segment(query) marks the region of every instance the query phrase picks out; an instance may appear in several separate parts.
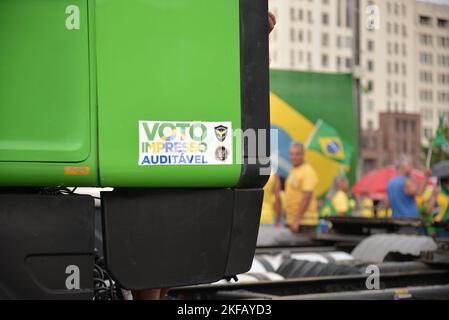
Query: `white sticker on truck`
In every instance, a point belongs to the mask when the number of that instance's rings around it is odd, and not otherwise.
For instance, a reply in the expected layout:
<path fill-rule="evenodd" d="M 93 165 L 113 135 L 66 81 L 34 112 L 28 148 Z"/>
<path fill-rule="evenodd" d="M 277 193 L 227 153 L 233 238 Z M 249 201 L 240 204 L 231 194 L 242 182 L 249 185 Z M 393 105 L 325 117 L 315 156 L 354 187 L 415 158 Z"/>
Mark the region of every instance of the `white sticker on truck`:
<path fill-rule="evenodd" d="M 196 122 L 168 121 L 139 121 L 139 166 L 168 165 L 229 165 L 233 164 L 233 145 L 232 122 Z"/>

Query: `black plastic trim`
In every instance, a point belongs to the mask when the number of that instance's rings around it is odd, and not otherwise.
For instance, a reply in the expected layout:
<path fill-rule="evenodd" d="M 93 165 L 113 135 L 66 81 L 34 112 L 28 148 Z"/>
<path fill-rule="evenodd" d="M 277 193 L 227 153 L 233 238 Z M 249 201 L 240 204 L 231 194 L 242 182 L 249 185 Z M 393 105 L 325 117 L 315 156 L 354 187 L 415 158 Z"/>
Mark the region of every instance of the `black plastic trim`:
<path fill-rule="evenodd" d="M 167 288 L 188 285 L 214 282 L 224 278 L 248 271 L 254 255 L 257 237 L 263 190 L 206 189 L 117 189 L 111 192 L 102 192 L 103 239 L 105 258 L 107 269 L 118 283 L 125 288 L 137 290 L 156 288 Z"/>
<path fill-rule="evenodd" d="M 0 299 L 93 299 L 94 240 L 94 200 L 91 196 L 19 194 L 0 194 Z M 66 274 L 67 266 L 77 266 L 80 273 L 80 290 L 67 290 L 66 281 L 70 274 Z"/>
<path fill-rule="evenodd" d="M 237 187 L 240 188 L 259 188 L 264 186 L 268 179 L 267 175 L 260 175 L 260 168 L 270 168 L 270 121 L 269 98 L 269 58 L 268 35 L 268 0 L 240 0 L 240 43 L 241 65 L 241 95 L 242 117 L 242 130 L 254 129 L 255 130 L 265 129 L 266 135 L 265 141 L 258 141 L 256 149 L 257 154 L 250 154 L 252 148 L 248 148 L 247 141 L 242 141 L 243 145 L 243 165 L 241 177 Z M 265 144 L 267 150 L 259 150 L 259 144 Z"/>

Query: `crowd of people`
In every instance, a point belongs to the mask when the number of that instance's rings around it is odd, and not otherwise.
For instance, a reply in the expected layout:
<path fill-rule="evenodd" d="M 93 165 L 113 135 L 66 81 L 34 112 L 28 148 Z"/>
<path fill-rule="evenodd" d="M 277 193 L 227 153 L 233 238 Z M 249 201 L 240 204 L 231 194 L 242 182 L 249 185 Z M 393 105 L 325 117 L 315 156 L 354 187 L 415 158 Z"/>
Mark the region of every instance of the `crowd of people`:
<path fill-rule="evenodd" d="M 449 224 L 449 176 L 440 178 L 436 184 L 429 184 L 432 173 L 430 169 L 425 169 L 423 181 L 417 182 L 412 176 L 412 163 L 410 157 L 402 156 L 396 166 L 397 175 L 388 182 L 386 189 L 386 196 L 383 201 L 373 200 L 366 196 L 356 197 L 351 196 L 349 181 L 346 176 L 342 175 L 336 178 L 333 187 L 324 199 L 317 199 L 316 189 L 319 179 L 313 167 L 304 160 L 305 148 L 300 142 L 293 142 L 289 150 L 289 158 L 293 167 L 285 181 L 276 173 L 272 173 L 264 190 L 265 191 L 261 218 L 261 224 L 266 225 L 285 226 L 295 233 L 311 234 L 319 231 L 320 221 L 329 216 L 376 218 L 419 219 L 423 221 L 422 233 L 432 236 L 449 236 L 449 234 L 443 226 Z"/>

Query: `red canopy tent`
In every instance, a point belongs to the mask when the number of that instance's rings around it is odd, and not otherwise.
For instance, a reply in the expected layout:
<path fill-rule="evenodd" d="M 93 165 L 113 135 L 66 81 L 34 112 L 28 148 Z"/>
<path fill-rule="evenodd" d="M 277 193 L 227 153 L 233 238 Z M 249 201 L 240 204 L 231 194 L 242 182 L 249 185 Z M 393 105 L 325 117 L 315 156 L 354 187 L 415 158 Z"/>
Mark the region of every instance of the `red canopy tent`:
<path fill-rule="evenodd" d="M 353 187 L 352 191 L 355 196 L 365 196 L 370 198 L 374 200 L 385 200 L 387 197 L 387 188 L 388 182 L 398 174 L 394 166 L 390 166 L 388 167 L 371 171 L 361 178 Z M 413 169 L 412 176 L 417 182 L 421 183 L 424 179 L 424 175 L 421 171 Z"/>

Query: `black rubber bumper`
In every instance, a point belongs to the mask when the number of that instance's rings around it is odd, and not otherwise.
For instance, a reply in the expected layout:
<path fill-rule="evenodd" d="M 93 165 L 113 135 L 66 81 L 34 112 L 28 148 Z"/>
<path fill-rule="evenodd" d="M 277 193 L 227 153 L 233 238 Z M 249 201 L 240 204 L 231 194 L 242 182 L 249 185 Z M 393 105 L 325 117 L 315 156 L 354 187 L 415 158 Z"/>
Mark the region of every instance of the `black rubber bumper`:
<path fill-rule="evenodd" d="M 102 193 L 103 209 L 103 230 L 105 259 L 108 269 L 114 278 L 125 288 L 133 290 L 170 287 L 214 282 L 223 278 L 246 272 L 250 269 L 255 250 L 260 219 L 263 190 L 219 189 L 122 189 Z"/>
<path fill-rule="evenodd" d="M 0 299 L 93 299 L 94 233 L 94 199 L 88 196 L 73 196 L 26 194 L 0 194 Z"/>

